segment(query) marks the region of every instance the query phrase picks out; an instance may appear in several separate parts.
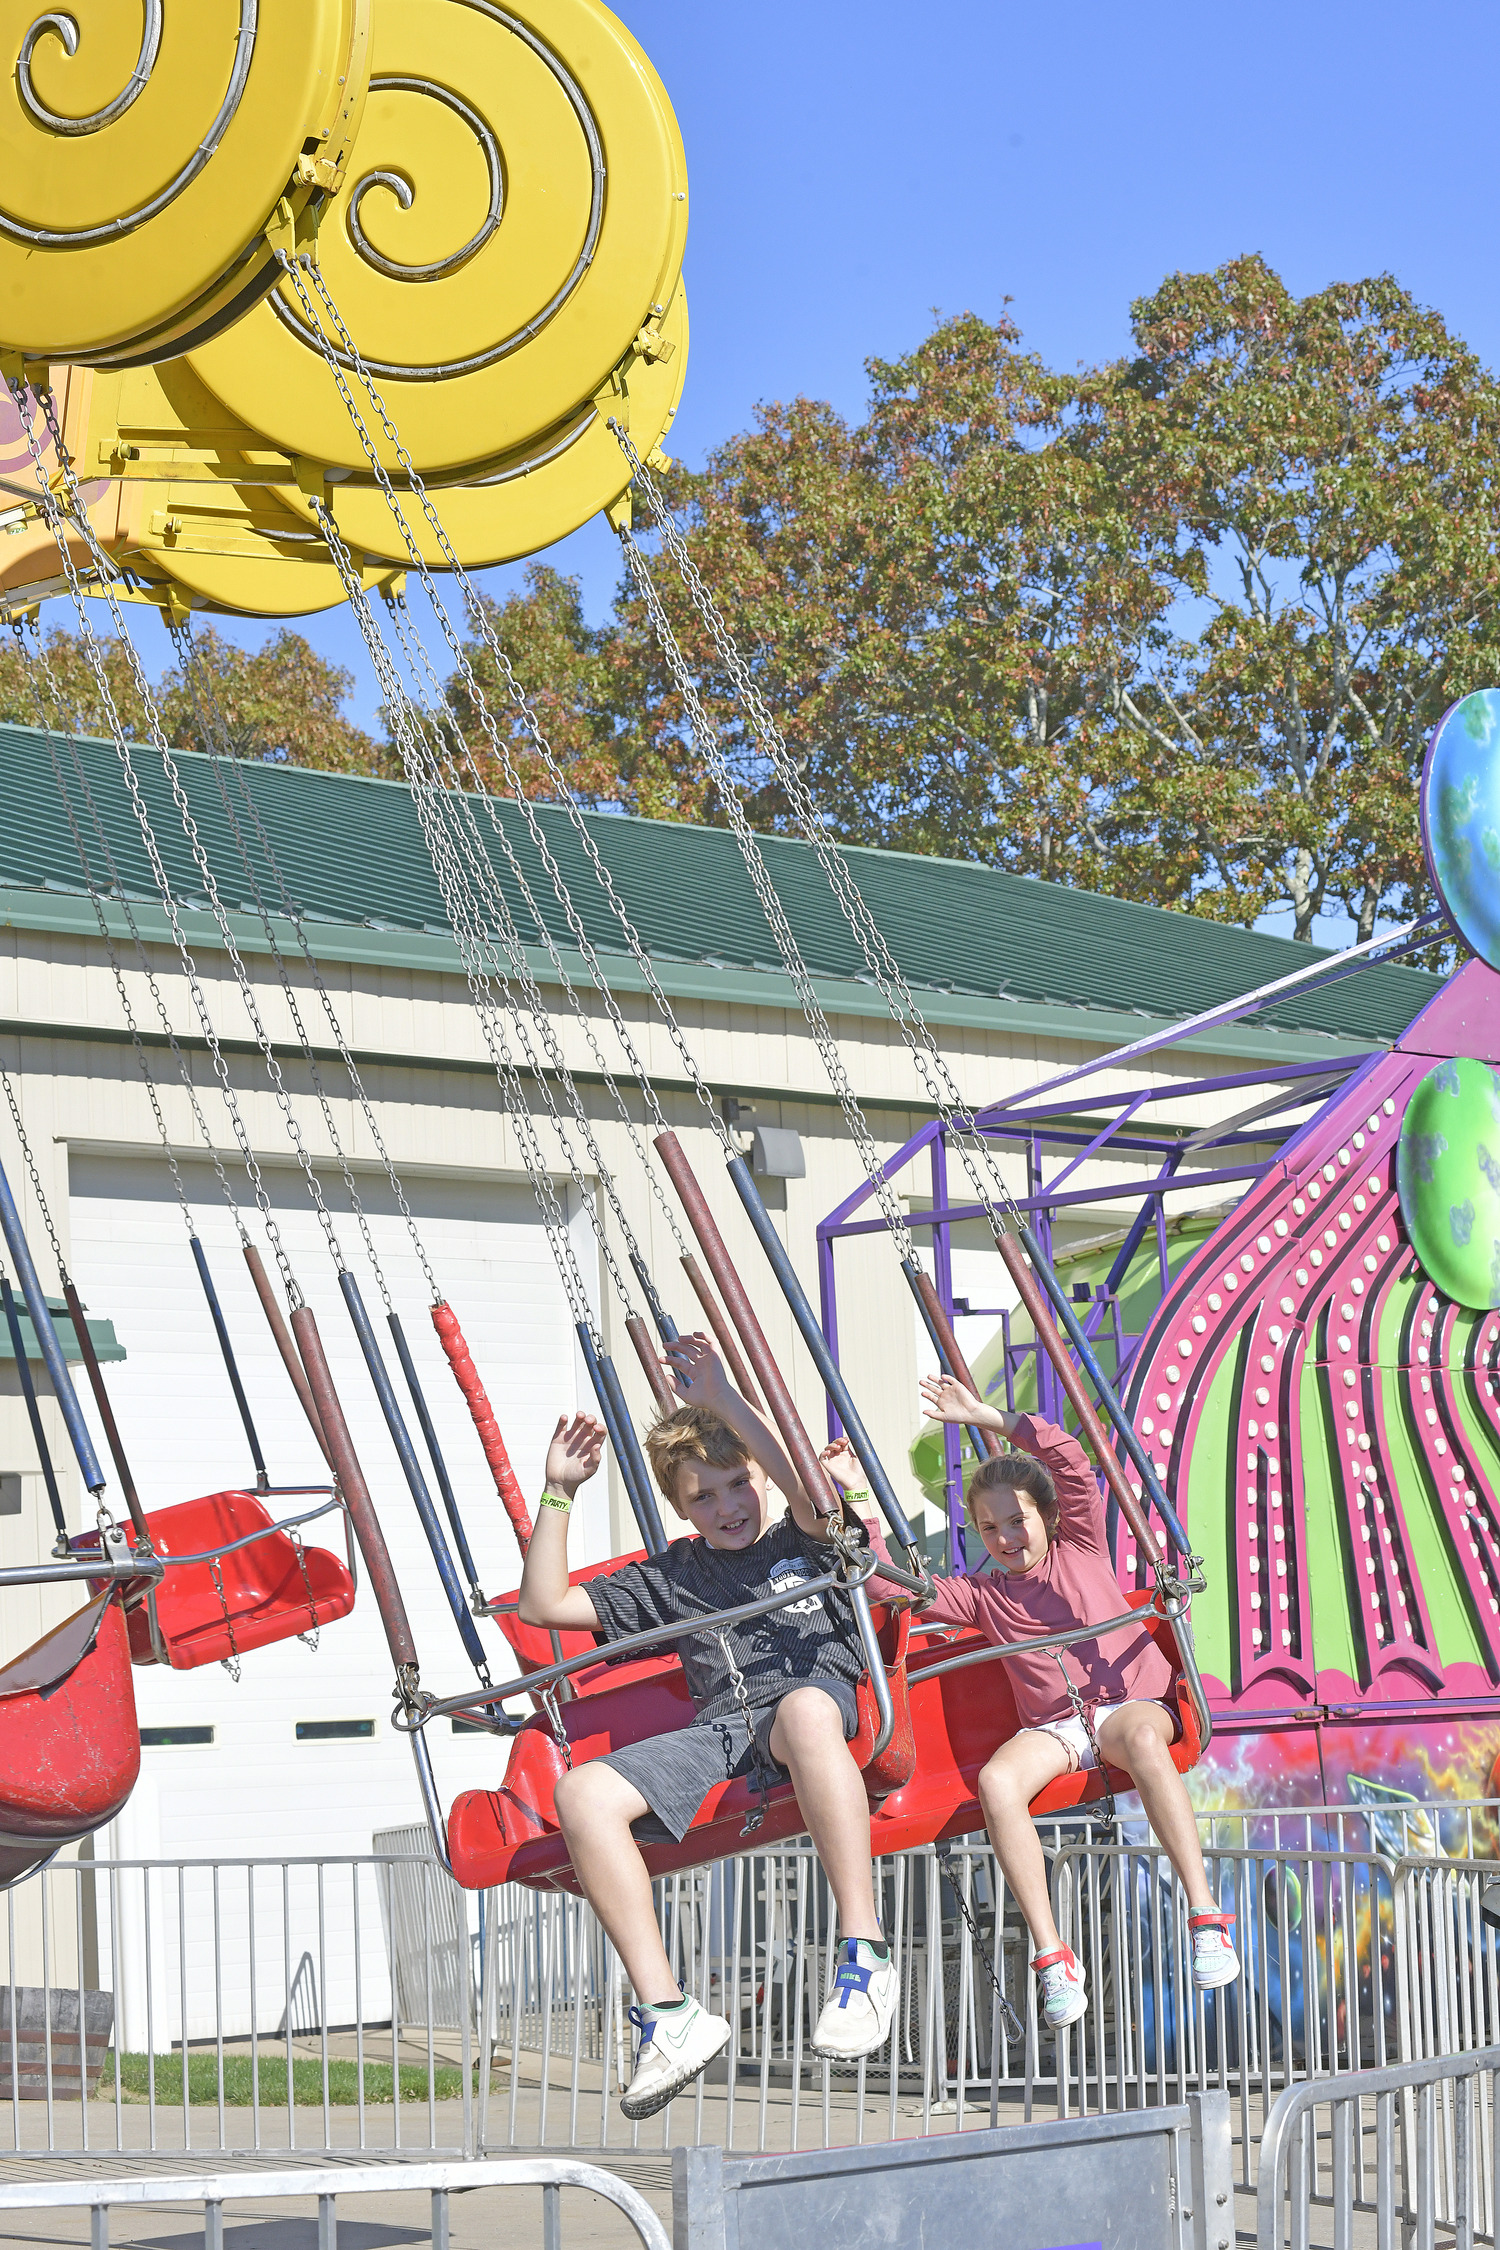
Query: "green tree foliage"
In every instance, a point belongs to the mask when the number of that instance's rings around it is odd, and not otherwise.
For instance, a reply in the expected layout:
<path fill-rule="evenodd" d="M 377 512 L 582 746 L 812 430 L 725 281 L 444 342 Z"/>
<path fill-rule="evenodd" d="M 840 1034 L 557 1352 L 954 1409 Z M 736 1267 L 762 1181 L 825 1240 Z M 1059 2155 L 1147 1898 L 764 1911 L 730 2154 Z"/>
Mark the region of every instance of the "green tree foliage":
<path fill-rule="evenodd" d="M 344 717 L 342 706 L 354 684 L 353 674 L 321 657 L 302 634 L 281 627 L 258 650 L 245 652 L 209 624 L 198 624 L 194 634 L 217 708 L 237 755 L 253 758 L 284 753 L 288 760 L 328 771 L 369 774 L 398 770 L 389 749 Z M 110 724 L 80 637 L 56 627 L 45 634 L 46 656 L 73 723 L 83 732 L 105 736 Z M 152 685 L 169 740 L 189 749 L 214 747 L 207 735 L 216 723 L 212 710 L 201 709 L 179 667 L 171 667 Z M 0 719 L 37 725 L 36 682 L 9 636 L 0 641 Z M 99 636 L 113 701 L 130 735 L 139 740 L 146 731 L 145 713 L 123 650 L 112 633 Z"/>
<path fill-rule="evenodd" d="M 870 409 L 858 425 L 809 399 L 767 408 L 698 473 L 669 479 L 674 513 L 818 797 L 850 841 L 960 856 L 1244 923 L 1288 906 L 1305 938 L 1318 912 L 1346 911 L 1362 933 L 1425 899 L 1414 790 L 1426 734 L 1449 700 L 1500 675 L 1496 548 L 1500 527 L 1500 391 L 1470 351 L 1388 276 L 1295 298 L 1260 259 L 1243 258 L 1211 274 L 1177 275 L 1133 308 L 1134 352 L 1120 362 L 1066 377 L 1046 370 L 1007 320 L 947 319 L 907 358 L 869 363 Z M 519 677 L 534 684 L 557 750 L 588 801 L 683 818 L 721 817 L 692 750 L 671 681 L 628 584 L 603 629 L 589 629 L 572 585 L 537 570 L 496 616 Z M 674 572 L 658 554 L 652 569 L 761 826 L 788 825 L 788 807 L 744 730 L 711 646 Z M 546 790 L 521 748 L 523 785 Z"/>

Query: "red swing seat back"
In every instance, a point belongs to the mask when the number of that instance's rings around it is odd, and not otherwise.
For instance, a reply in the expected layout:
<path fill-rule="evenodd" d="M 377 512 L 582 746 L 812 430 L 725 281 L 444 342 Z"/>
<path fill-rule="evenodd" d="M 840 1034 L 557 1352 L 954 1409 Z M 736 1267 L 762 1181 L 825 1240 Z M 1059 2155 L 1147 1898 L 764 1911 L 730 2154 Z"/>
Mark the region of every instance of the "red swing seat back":
<path fill-rule="evenodd" d="M 599 1649 L 600 1664 L 570 1675 L 573 1695 L 587 1693 L 596 1684 L 619 1686 L 638 1679 L 657 1676 L 676 1669 L 678 1660 L 671 1647 L 646 1652 L 640 1658 L 623 1663 L 608 1664 L 593 1632 L 563 1630 L 556 1635 L 560 1655 L 554 1652 L 552 1632 L 547 1628 L 523 1623 L 512 1605 L 493 1612 L 499 1631 L 515 1653 L 522 1675 L 543 1670 Z M 644 1549 L 580 1567 L 569 1574 L 569 1586 L 586 1586 L 590 1581 L 647 1558 Z M 518 1589 L 496 1598 L 501 1604 L 514 1605 L 519 1601 Z M 570 1689 L 562 1687 L 559 1694 L 567 1698 Z"/>
<path fill-rule="evenodd" d="M 541 1889 L 580 1890 L 557 1821 L 554 1792 L 567 1766 L 548 1719 L 533 1717 L 515 1738 L 503 1786 L 495 1791 L 468 1791 L 455 1801 L 448 1823 L 449 1858 L 459 1883 L 474 1890 L 511 1879 Z M 623 1684 L 597 1685 L 559 1708 L 574 1765 L 691 1724 L 694 1712 L 680 1664 L 674 1662 Z M 916 1756 L 906 1684 L 907 1616 L 889 1617 L 874 1607 L 897 1722 L 891 1742 L 878 1760 L 870 1759 L 879 1724 L 869 1677 L 857 1684 L 860 1726 L 850 1747 L 874 1803 L 912 1778 Z M 653 1877 L 715 1860 L 739 1850 L 745 1819 L 761 1803 L 753 1778 L 741 1777 L 715 1785 L 683 1840 L 642 1841 L 643 1856 Z M 753 1843 L 758 1848 L 798 1835 L 806 1828 L 789 1782 L 774 1786 Z"/>
<path fill-rule="evenodd" d="M 356 1587 L 347 1566 L 327 1549 L 305 1544 L 300 1557 L 291 1535 L 277 1530 L 219 1559 L 222 1600 L 210 1561 L 173 1566 L 172 1554 L 201 1554 L 272 1526 L 275 1520 L 260 1497 L 246 1490 L 227 1490 L 150 1513 L 146 1518 L 153 1548 L 167 1567 L 155 1594 L 131 1606 L 128 1623 L 131 1661 L 142 1666 L 160 1661 L 151 1630 L 150 1603 L 154 1598 L 157 1633 L 171 1668 L 191 1669 L 284 1640 L 347 1616 L 354 1607 Z"/>
<path fill-rule="evenodd" d="M 110 1593 L 0 1669 L 0 1887 L 16 1881 L 64 1845 L 94 1831 L 121 1811 L 140 1772 L 140 1742 L 125 1625 L 119 1595 Z M 49 1677 L 48 1644 L 59 1642 L 95 1608 L 100 1612 L 92 1643 L 61 1677 Z M 5 1682 L 30 1675 L 40 1684 L 8 1693 Z"/>

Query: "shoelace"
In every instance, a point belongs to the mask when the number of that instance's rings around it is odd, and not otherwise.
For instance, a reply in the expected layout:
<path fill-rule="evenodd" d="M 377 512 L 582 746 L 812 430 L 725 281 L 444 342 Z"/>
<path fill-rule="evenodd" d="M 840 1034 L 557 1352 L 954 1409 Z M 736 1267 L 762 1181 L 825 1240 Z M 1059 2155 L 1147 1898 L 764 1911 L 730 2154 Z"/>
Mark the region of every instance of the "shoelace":
<path fill-rule="evenodd" d="M 639 2005 L 631 2005 L 627 2011 L 629 2019 L 636 2027 L 639 2033 L 637 2060 L 646 2047 L 654 2038 L 657 2020 L 654 2014 L 650 2013 Z"/>

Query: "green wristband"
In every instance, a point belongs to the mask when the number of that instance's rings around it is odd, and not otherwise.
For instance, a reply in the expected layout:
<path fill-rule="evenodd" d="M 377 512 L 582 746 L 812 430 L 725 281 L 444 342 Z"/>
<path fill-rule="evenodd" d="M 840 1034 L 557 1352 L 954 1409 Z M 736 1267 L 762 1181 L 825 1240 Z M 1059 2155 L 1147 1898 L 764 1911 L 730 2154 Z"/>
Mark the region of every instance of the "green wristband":
<path fill-rule="evenodd" d="M 538 1504 L 539 1509 L 552 1509 L 568 1515 L 573 1504 L 571 1498 L 558 1495 L 549 1490 L 544 1490 Z"/>
<path fill-rule="evenodd" d="M 846 1503 L 863 1500 L 871 1500 L 871 1494 L 868 1487 L 852 1488 L 843 1491 L 841 1497 Z"/>

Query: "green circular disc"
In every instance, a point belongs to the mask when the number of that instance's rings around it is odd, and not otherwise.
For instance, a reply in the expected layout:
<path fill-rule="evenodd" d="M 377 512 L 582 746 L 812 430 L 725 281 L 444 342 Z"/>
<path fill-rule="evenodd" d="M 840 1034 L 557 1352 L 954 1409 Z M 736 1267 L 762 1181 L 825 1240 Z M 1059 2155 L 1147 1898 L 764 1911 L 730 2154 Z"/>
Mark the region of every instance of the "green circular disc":
<path fill-rule="evenodd" d="M 1430 1280 L 1447 1297 L 1471 1310 L 1500 1306 L 1500 1070 L 1474 1059 L 1456 1058 L 1438 1063 L 1418 1084 L 1407 1107 L 1397 1151 L 1397 1182 L 1401 1210 L 1411 1244 Z"/>

